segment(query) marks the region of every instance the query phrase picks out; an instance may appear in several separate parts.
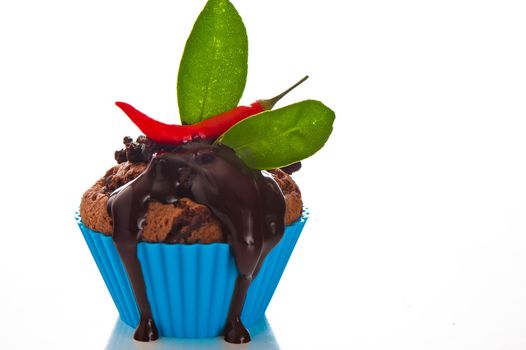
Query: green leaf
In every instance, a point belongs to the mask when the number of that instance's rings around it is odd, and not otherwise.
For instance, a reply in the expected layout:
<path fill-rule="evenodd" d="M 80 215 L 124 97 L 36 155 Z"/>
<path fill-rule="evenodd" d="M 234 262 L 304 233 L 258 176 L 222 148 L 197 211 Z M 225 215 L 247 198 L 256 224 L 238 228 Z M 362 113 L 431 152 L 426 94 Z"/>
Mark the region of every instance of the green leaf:
<path fill-rule="evenodd" d="M 227 0 L 209 0 L 195 22 L 191 33 L 186 43 L 179 69 L 177 85 L 178 104 L 182 122 L 186 124 L 192 124 L 233 108 L 237 105 L 242 95 L 246 82 L 248 54 L 248 40 L 245 27 L 240 16 L 232 4 Z"/>
<path fill-rule="evenodd" d="M 249 167 L 262 170 L 282 167 L 304 159 L 315 153 L 324 145 L 332 131 L 332 125 L 335 118 L 334 112 L 322 103 L 314 100 L 307 100 L 279 109 L 261 113 L 243 120 L 235 125 L 220 137 L 216 142 L 224 144 L 234 149 L 236 153 Z"/>

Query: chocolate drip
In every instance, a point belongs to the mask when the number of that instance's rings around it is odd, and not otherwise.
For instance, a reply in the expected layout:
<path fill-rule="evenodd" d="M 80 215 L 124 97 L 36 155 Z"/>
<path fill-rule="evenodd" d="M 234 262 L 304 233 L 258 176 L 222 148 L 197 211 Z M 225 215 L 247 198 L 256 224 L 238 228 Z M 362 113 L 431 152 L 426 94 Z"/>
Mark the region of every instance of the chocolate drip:
<path fill-rule="evenodd" d="M 239 272 L 224 331 L 225 340 L 232 343 L 245 343 L 251 340 L 249 333 L 242 323 L 240 317 L 250 283 L 257 275 L 264 259 L 274 246 L 280 241 L 284 231 L 285 200 L 279 187 L 269 173 L 249 169 L 228 147 L 193 142 L 184 145 L 169 153 L 160 154 L 152 159 L 144 173 L 112 194 L 108 203 L 108 209 L 113 219 L 113 238 L 129 277 L 140 312 L 140 322 L 134 336 L 135 340 L 148 341 L 157 339 L 157 332 L 148 300 L 143 276 L 137 256 L 137 245 L 140 239 L 148 201 L 153 200 L 165 203 L 175 203 L 179 198 L 188 197 L 209 207 L 222 224 Z"/>

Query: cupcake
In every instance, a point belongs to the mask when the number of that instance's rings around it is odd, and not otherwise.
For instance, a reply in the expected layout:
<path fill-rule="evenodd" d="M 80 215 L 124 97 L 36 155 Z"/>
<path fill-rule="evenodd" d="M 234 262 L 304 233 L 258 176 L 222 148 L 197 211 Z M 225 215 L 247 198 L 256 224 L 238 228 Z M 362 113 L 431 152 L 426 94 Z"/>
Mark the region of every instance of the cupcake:
<path fill-rule="evenodd" d="M 307 77 L 276 97 L 268 100 L 259 100 L 248 106 L 237 106 L 245 85 L 248 53 L 245 27 L 233 5 L 227 0 L 209 0 L 197 20 L 186 44 L 178 75 L 178 99 L 182 125 L 164 124 L 150 117 L 123 101 L 116 104 L 145 135 L 135 139 L 124 137 L 124 148 L 115 152 L 116 165 L 83 194 L 77 221 L 123 321 L 135 328 L 134 339 L 141 341 L 156 340 L 159 336 L 196 338 L 223 335 L 227 342 L 243 344 L 251 340 L 248 329 L 262 319 L 308 215 L 303 205 L 300 190 L 289 174 L 300 169 L 302 160 L 321 148 L 331 133 L 335 113 L 319 101 L 306 100 L 272 111 L 274 104 Z"/>

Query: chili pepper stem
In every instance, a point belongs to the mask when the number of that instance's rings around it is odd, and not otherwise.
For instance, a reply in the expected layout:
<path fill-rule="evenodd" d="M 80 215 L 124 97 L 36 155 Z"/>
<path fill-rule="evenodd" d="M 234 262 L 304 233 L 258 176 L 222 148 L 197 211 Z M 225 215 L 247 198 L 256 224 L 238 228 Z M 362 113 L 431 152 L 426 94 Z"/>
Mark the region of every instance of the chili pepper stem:
<path fill-rule="evenodd" d="M 258 100 L 257 102 L 261 105 L 264 110 L 271 110 L 278 101 L 287 94 L 295 88 L 306 80 L 307 80 L 309 76 L 307 74 L 306 76 L 302 78 L 302 79 L 292 86 L 283 92 L 273 98 L 267 99 Z"/>

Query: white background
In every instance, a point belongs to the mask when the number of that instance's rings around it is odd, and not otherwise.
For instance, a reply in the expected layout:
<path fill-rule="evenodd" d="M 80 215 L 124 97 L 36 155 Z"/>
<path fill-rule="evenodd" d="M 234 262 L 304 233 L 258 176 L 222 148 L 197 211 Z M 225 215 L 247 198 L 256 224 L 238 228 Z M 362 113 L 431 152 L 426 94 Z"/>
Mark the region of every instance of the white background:
<path fill-rule="evenodd" d="M 523 1 L 378 1 L 235 0 L 249 33 L 250 51 L 248 80 L 242 104 L 273 96 L 307 73 L 312 77 L 279 105 L 310 98 L 321 100 L 336 111 L 335 131 L 324 149 L 308 160 L 296 178 L 312 214 L 267 313 L 271 342 L 287 349 L 526 349 L 526 20 L 526 7 Z M 113 164 L 112 155 L 124 135 L 137 135 L 138 131 L 112 103 L 121 99 L 166 122 L 177 122 L 176 79 L 178 64 L 187 35 L 205 1 L 5 1 L 0 1 L 0 122 L 1 138 L 0 349 L 101 349 L 116 340 L 114 330 L 117 313 L 73 218 L 82 193 Z M 164 349 L 161 342 L 141 349 Z"/>

